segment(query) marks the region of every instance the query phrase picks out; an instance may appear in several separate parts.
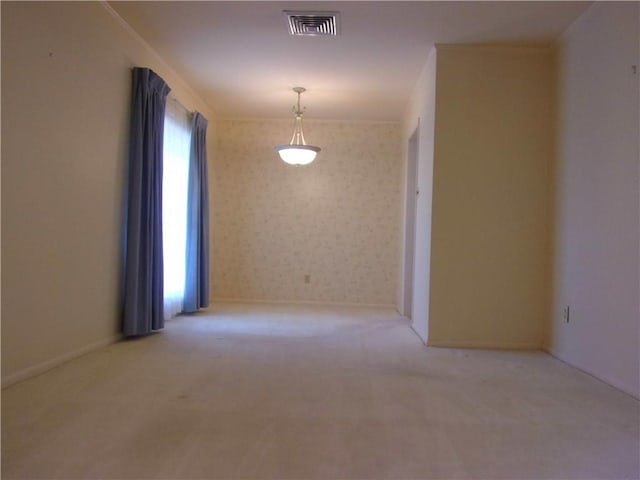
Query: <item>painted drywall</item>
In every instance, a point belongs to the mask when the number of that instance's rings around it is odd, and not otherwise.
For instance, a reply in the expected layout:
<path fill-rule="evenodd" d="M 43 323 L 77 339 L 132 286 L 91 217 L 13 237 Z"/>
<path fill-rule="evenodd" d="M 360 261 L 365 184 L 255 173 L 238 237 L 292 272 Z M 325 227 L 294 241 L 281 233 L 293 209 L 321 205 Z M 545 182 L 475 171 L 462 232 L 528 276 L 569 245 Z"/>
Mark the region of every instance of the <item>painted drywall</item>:
<path fill-rule="evenodd" d="M 552 54 L 548 48 L 469 46 L 443 46 L 437 47 L 436 104 L 429 316 L 429 344 L 467 347 L 538 348 L 542 346 L 544 322 L 547 315 L 550 247 L 550 214 L 552 147 Z"/>
<path fill-rule="evenodd" d="M 401 169 L 399 125 L 387 123 L 354 123 L 305 121 L 305 137 L 310 144 L 318 145 L 323 149 L 312 164 L 302 167 L 289 166 L 280 160 L 273 146 L 290 140 L 292 120 L 220 120 L 218 126 L 218 150 L 213 164 L 212 195 L 213 214 L 211 243 L 213 297 L 218 300 L 229 299 L 272 301 L 395 305 L 397 287 Z M 305 283 L 305 275 L 309 275 L 309 283 Z"/>
<path fill-rule="evenodd" d="M 548 349 L 556 356 L 635 396 L 640 397 L 639 276 L 639 145 L 639 73 L 634 73 L 632 65 L 639 65 L 639 3 L 620 3 L 598 2 L 591 7 L 567 30 L 558 42 L 558 103 L 555 214 L 555 251 L 553 265 L 553 298 L 549 329 Z M 564 322 L 561 311 L 566 304 L 570 306 L 569 324 Z"/>
<path fill-rule="evenodd" d="M 111 13 L 108 7 L 94 2 L 60 3 L 2 2 L 2 289 L 2 382 L 6 385 L 117 338 L 120 320 L 119 305 L 120 248 L 125 156 L 127 138 L 131 67 L 137 66 L 151 67 L 167 81 L 176 97 L 190 109 L 197 109 L 210 118 L 212 114 L 162 60 Z"/>
<path fill-rule="evenodd" d="M 418 192 L 416 206 L 412 312 L 411 317 L 413 328 L 423 341 L 427 342 L 429 327 L 430 256 L 431 252 L 431 226 L 432 210 L 434 135 L 436 83 L 436 64 L 437 52 L 434 47 L 429 54 L 424 67 L 411 95 L 404 121 L 402 131 L 405 165 L 408 152 L 408 141 L 417 128 L 418 134 L 418 159 L 417 174 Z M 400 311 L 405 286 L 400 282 L 402 288 L 398 296 L 400 300 L 399 307 Z M 404 176 L 403 190 L 408 185 Z M 402 233 L 407 230 L 403 222 Z M 406 199 L 406 189 L 401 196 Z M 400 245 L 405 246 L 405 238 Z M 405 205 L 402 212 L 406 211 Z M 404 278 L 403 272 L 400 278 Z"/>

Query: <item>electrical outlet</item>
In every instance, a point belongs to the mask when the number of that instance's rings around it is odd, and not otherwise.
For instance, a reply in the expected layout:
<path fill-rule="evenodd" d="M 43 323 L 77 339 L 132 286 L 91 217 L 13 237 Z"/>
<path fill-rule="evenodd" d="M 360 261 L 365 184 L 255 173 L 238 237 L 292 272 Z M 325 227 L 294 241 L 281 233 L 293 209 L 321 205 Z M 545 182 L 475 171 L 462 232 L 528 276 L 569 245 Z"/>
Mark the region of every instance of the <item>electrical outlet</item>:
<path fill-rule="evenodd" d="M 569 305 L 565 305 L 563 308 L 562 312 L 562 316 L 564 323 L 569 323 L 570 319 L 570 309 Z"/>
<path fill-rule="evenodd" d="M 311 278 L 310 280 L 310 276 L 309 274 L 305 274 L 304 277 L 304 283 L 306 284 L 310 284 Z"/>

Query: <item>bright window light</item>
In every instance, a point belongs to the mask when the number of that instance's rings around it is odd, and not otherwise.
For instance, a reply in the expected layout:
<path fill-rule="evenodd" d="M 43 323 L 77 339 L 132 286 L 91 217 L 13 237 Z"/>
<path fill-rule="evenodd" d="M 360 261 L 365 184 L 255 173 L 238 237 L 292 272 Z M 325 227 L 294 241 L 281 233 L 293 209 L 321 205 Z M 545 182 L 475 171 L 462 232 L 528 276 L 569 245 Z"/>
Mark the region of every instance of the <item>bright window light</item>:
<path fill-rule="evenodd" d="M 185 277 L 188 175 L 191 136 L 189 114 L 177 101 L 168 98 L 165 116 L 163 153 L 163 221 L 164 277 L 164 301 L 165 319 L 169 319 L 182 311 L 185 285 Z"/>

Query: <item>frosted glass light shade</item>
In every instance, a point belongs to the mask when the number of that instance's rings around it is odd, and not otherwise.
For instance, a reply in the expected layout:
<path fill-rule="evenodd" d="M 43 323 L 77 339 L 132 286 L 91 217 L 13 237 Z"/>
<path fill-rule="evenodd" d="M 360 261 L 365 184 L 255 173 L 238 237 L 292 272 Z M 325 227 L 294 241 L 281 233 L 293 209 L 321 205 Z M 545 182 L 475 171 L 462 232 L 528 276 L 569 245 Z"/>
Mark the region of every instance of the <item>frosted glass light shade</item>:
<path fill-rule="evenodd" d="M 279 145 L 275 147 L 283 161 L 291 165 L 306 165 L 310 163 L 315 159 L 316 155 L 321 149 L 318 147 L 307 145 L 283 144 L 285 145 Z"/>

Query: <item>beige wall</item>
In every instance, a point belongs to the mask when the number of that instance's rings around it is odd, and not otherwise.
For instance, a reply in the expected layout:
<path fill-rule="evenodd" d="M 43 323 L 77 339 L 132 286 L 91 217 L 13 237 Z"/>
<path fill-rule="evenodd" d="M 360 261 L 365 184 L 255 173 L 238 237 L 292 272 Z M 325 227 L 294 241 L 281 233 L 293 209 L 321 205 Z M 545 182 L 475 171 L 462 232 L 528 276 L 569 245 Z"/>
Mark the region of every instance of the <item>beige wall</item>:
<path fill-rule="evenodd" d="M 435 144 L 429 321 L 429 345 L 514 348 L 538 348 L 542 346 L 544 322 L 547 314 L 550 247 L 550 174 L 552 155 L 552 58 L 549 49 L 469 46 L 439 46 L 437 53 Z"/>
<path fill-rule="evenodd" d="M 400 211 L 400 179 L 402 164 L 400 156 L 400 127 L 395 124 L 305 121 L 305 135 L 308 142 L 323 148 L 315 162 L 306 167 L 290 167 L 280 160 L 273 146 L 290 140 L 292 120 L 253 121 L 249 120 L 220 120 L 218 154 L 213 164 L 212 191 L 213 218 L 212 235 L 212 278 L 214 298 L 277 301 L 308 301 L 317 302 L 396 305 Z M 304 275 L 310 275 L 310 283 L 304 283 Z"/>
<path fill-rule="evenodd" d="M 568 29 L 558 43 L 558 109 L 555 226 L 554 291 L 549 330 L 548 348 L 556 356 L 595 375 L 640 398 L 639 307 L 639 166 L 639 74 L 633 74 L 632 65 L 639 65 L 639 3 L 615 4 L 604 2 L 595 4 Z M 570 305 L 570 321 L 566 324 L 561 317 L 564 305 Z"/>
<path fill-rule="evenodd" d="M 416 202 L 414 263 L 412 305 L 412 327 L 423 341 L 427 342 L 429 327 L 429 307 L 432 211 L 435 109 L 436 93 L 436 63 L 437 53 L 434 47 L 429 54 L 424 67 L 411 95 L 403 125 L 403 157 L 406 163 L 409 139 L 417 128 L 418 136 L 418 156 L 417 177 L 418 193 Z M 406 286 L 402 285 L 402 289 L 399 296 L 401 302 Z M 403 236 L 403 249 L 407 241 Z M 403 224 L 403 233 L 407 230 Z M 404 189 L 407 185 L 405 176 Z M 406 199 L 406 189 L 403 195 Z"/>
<path fill-rule="evenodd" d="M 164 63 L 99 3 L 2 3 L 2 366 L 2 381 L 6 384 L 112 340 L 119 330 L 119 305 L 120 245 L 125 151 L 127 139 L 131 67 L 150 66 L 167 81 L 181 102 L 211 118 L 212 114 Z"/>

